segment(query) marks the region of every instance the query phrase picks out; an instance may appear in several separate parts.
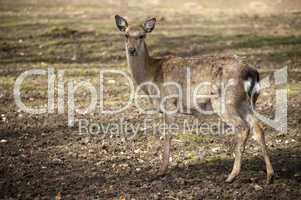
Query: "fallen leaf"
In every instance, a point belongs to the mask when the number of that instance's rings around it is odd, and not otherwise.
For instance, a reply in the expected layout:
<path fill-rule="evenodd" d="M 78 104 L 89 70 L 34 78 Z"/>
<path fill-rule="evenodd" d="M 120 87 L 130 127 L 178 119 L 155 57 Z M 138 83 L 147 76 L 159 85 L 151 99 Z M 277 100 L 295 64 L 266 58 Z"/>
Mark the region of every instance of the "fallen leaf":
<path fill-rule="evenodd" d="M 55 200 L 61 200 L 61 193 L 59 191 L 56 195 Z"/>

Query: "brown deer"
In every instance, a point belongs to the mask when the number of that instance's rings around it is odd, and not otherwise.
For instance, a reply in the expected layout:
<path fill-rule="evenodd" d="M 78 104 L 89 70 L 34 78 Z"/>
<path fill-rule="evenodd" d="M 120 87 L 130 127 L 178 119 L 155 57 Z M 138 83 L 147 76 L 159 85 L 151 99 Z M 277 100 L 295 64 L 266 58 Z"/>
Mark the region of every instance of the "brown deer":
<path fill-rule="evenodd" d="M 196 59 L 192 58 L 169 57 L 163 58 L 154 58 L 150 56 L 145 41 L 146 35 L 154 30 L 156 21 L 155 17 L 146 21 L 141 25 L 137 25 L 129 26 L 127 20 L 117 14 L 115 17 L 116 24 L 119 30 L 124 33 L 125 38 L 127 62 L 133 78 L 138 85 L 147 82 L 154 82 L 160 89 L 160 99 L 151 99 L 155 107 L 159 107 L 161 99 L 173 94 L 172 104 L 176 106 L 186 109 L 188 113 L 198 116 L 199 112 L 197 106 L 217 113 L 224 122 L 235 127 L 236 132 L 237 142 L 235 149 L 235 159 L 232 171 L 227 177 L 226 182 L 231 182 L 239 175 L 241 167 L 242 157 L 250 131 L 252 132 L 254 138 L 260 145 L 266 166 L 267 178 L 267 183 L 272 182 L 274 172 L 267 151 L 263 129 L 254 115 L 253 107 L 259 94 L 259 73 L 236 56 L 230 57 L 221 57 L 209 56 Z M 194 89 L 202 82 L 207 82 L 206 87 L 202 87 L 201 92 L 204 96 L 195 103 L 189 100 L 180 101 L 174 94 L 179 94 L 177 89 L 173 87 L 164 87 L 164 83 L 170 81 L 176 82 L 184 88 L 188 88 L 181 94 L 184 96 L 191 95 L 187 90 Z M 166 173 L 168 166 L 170 154 L 171 134 L 165 134 L 163 142 L 163 150 L 162 163 L 159 172 L 160 175 Z M 189 86 L 185 78 L 188 67 L 191 72 L 191 82 Z M 222 83 L 228 84 L 232 81 L 236 82 L 227 87 L 224 93 L 224 99 L 222 93 Z M 145 86 L 144 90 L 149 96 L 154 92 L 151 88 Z M 165 114 L 166 119 L 169 123 L 174 117 L 174 114 Z M 220 108 L 223 103 L 224 110 Z"/>

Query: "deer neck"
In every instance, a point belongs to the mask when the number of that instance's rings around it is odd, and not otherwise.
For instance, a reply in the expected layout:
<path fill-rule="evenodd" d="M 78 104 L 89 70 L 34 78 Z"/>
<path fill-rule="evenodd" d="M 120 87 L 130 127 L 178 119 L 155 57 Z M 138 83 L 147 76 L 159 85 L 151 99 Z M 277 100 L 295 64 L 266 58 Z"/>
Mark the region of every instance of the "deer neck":
<path fill-rule="evenodd" d="M 150 65 L 151 58 L 149 55 L 146 43 L 145 42 L 141 45 L 143 45 L 138 53 L 138 55 L 134 56 L 130 56 L 127 49 L 126 50 L 127 54 L 127 58 L 128 66 L 130 70 L 133 77 L 137 84 L 148 81 L 150 78 L 150 68 L 149 63 Z"/>

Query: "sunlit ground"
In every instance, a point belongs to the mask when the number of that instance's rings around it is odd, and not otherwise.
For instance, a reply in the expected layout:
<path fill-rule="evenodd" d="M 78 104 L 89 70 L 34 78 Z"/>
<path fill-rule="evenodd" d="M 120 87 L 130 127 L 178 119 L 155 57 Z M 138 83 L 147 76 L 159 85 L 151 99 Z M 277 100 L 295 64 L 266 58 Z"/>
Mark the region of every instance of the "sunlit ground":
<path fill-rule="evenodd" d="M 296 199 L 300 194 L 301 169 L 300 144 L 301 76 L 301 4 L 297 1 L 237 1 L 186 1 L 158 0 L 143 4 L 137 0 L 132 0 L 125 3 L 110 0 L 96 1 L 9 1 L 0 0 L 0 112 L 1 116 L 0 129 L 0 199 L 54 199 L 55 197 L 65 199 L 124 199 L 269 199 Z M 258 69 L 263 77 L 287 65 L 289 74 L 288 83 L 288 134 L 282 134 L 266 126 L 267 140 L 276 173 L 275 184 L 265 185 L 264 164 L 261 160 L 260 151 L 253 141 L 248 143 L 241 175 L 233 184 L 225 184 L 224 180 L 232 165 L 233 138 L 229 136 L 201 136 L 191 133 L 187 134 L 177 133 L 173 143 L 171 169 L 164 178 L 155 179 L 153 174 L 158 170 L 160 155 L 153 147 L 157 145 L 155 137 L 140 136 L 129 142 L 119 137 L 109 139 L 96 136 L 78 135 L 78 128 L 67 128 L 67 105 L 64 114 L 32 115 L 20 112 L 14 102 L 13 89 L 16 78 L 23 72 L 30 69 L 46 69 L 65 70 L 65 81 L 74 80 L 88 80 L 97 86 L 100 69 L 119 69 L 126 70 L 126 60 L 124 50 L 124 37 L 115 29 L 114 14 L 119 14 L 128 18 L 130 24 L 141 23 L 149 17 L 155 16 L 158 21 L 155 31 L 147 37 L 147 41 L 151 54 L 155 56 L 175 55 L 187 57 L 196 57 L 206 55 L 230 55 L 234 54 L 244 57 L 252 65 Z M 22 99 L 28 106 L 40 106 L 47 102 L 47 79 L 43 77 L 36 77 L 25 81 L 22 87 Z M 106 79 L 106 106 L 120 106 L 128 96 L 125 81 L 113 77 Z M 133 107 L 117 116 L 92 114 L 75 116 L 79 118 L 86 118 L 102 124 L 108 124 L 123 118 L 133 124 L 139 124 L 147 116 L 141 114 Z M 273 116 L 274 89 L 264 89 L 258 103 L 258 111 L 269 116 Z M 77 94 L 77 103 L 85 106 L 89 100 L 89 93 L 80 90 Z M 209 117 L 198 119 L 203 122 L 217 122 L 217 118 Z M 154 114 L 153 119 L 158 122 L 160 116 Z M 181 116 L 180 121 L 193 118 Z M 150 106 L 146 101 L 144 106 Z"/>

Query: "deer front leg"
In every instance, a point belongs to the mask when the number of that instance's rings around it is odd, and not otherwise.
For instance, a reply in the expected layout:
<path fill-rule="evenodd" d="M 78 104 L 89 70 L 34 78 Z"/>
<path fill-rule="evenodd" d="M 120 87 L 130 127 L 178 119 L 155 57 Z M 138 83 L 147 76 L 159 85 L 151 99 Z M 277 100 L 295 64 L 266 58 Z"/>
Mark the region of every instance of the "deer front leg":
<path fill-rule="evenodd" d="M 236 145 L 234 155 L 235 153 L 235 158 L 233 166 L 231 173 L 227 176 L 226 182 L 230 183 L 231 182 L 239 175 L 241 169 L 242 157 L 243 151 L 244 153 L 246 143 L 249 136 L 250 128 L 250 127 L 242 118 L 239 114 L 237 107 L 233 104 L 227 104 L 226 106 L 227 110 L 223 113 L 220 116 L 224 122 L 228 124 L 232 124 L 235 128 L 236 140 Z"/>
<path fill-rule="evenodd" d="M 167 171 L 169 163 L 171 147 L 171 142 L 172 136 L 169 130 L 168 131 L 169 124 L 173 122 L 175 117 L 174 115 L 170 115 L 164 114 L 163 117 L 164 117 L 165 129 L 163 133 L 164 134 L 164 138 L 162 144 L 163 148 L 162 149 L 162 162 L 159 171 L 158 175 L 160 176 L 165 174 Z"/>
<path fill-rule="evenodd" d="M 168 134 L 165 134 L 163 142 L 163 148 L 162 157 L 162 161 L 158 175 L 164 175 L 166 172 L 168 168 L 169 163 L 170 153 L 171 138 L 170 134 L 166 133 Z"/>

